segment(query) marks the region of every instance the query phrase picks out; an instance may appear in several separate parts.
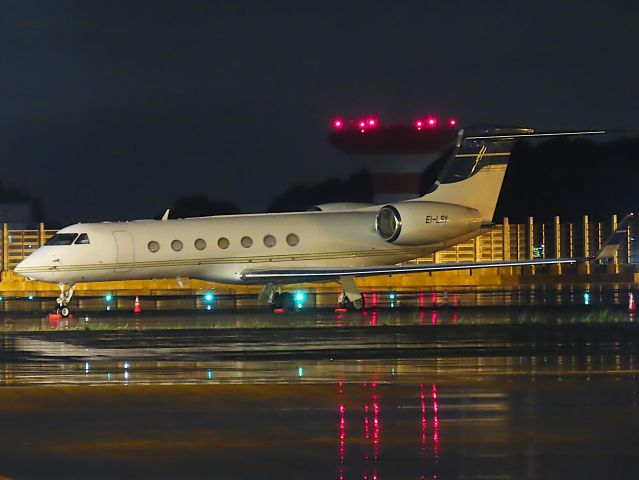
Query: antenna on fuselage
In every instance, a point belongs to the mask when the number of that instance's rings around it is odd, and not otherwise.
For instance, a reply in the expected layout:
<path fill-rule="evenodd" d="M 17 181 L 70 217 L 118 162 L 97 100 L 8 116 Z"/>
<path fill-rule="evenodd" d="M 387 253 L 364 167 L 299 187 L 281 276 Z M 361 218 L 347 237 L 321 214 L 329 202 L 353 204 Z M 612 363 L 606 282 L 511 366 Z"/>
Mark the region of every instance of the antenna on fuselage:
<path fill-rule="evenodd" d="M 161 219 L 163 221 L 165 221 L 169 219 L 169 217 L 170 209 L 166 209 L 166 210 Z"/>

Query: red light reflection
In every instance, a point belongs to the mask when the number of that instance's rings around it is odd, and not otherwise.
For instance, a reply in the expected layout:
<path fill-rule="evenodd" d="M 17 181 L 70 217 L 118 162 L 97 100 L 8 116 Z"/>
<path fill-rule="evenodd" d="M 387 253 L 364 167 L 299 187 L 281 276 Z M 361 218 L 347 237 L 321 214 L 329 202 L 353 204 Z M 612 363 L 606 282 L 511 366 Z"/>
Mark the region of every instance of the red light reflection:
<path fill-rule="evenodd" d="M 379 415 L 380 411 L 377 391 L 376 388 L 376 383 L 372 383 L 373 391 L 372 395 L 373 409 L 373 459 L 374 463 L 377 463 L 379 458 L 380 436 L 380 420 Z"/>
<path fill-rule="evenodd" d="M 432 386 L 432 398 L 434 415 L 433 422 L 433 443 L 434 459 L 437 464 L 439 457 L 439 426 L 438 411 L 437 388 L 434 383 Z"/>
<path fill-rule="evenodd" d="M 343 382 L 340 380 L 338 383 L 338 397 L 339 419 L 339 448 L 338 452 L 339 472 L 339 479 L 343 480 L 343 467 L 345 456 L 345 406 L 343 402 Z"/>
<path fill-rule="evenodd" d="M 363 397 L 361 409 L 363 424 L 363 428 L 353 428 L 352 434 L 358 436 L 363 434 L 364 438 L 359 441 L 355 438 L 353 439 L 355 451 L 359 451 L 363 456 L 363 471 L 358 472 L 352 471 L 350 475 L 354 475 L 371 480 L 380 478 L 377 469 L 380 461 L 381 445 L 381 408 L 380 397 L 376 381 L 361 385 L 366 393 Z M 417 478 L 438 478 L 437 466 L 439 462 L 440 446 L 439 395 L 436 383 L 431 385 L 430 400 L 427 395 L 427 385 L 419 384 L 419 391 L 420 450 L 419 456 L 423 467 L 430 469 L 429 473 L 424 472 Z M 338 462 L 338 478 L 344 480 L 346 468 L 345 457 L 346 431 L 345 410 L 345 390 L 343 382 L 340 377 L 338 384 L 338 394 L 337 398 L 339 417 L 338 431 L 339 435 Z M 431 421 L 427 418 L 432 414 Z M 432 447 L 428 446 L 432 440 Z"/>
<path fill-rule="evenodd" d="M 424 385 L 420 385 L 420 392 L 421 414 L 421 447 L 422 457 L 425 458 L 427 447 L 427 428 L 426 405 L 425 398 Z"/>

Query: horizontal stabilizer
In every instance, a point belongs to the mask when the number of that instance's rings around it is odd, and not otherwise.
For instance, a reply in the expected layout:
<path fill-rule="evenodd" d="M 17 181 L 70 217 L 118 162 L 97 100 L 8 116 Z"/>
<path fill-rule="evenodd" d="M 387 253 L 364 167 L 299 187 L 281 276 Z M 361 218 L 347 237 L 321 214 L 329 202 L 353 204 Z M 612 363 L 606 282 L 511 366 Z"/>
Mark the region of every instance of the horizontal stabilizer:
<path fill-rule="evenodd" d="M 501 139 L 504 140 L 518 138 L 528 138 L 564 136 L 573 136 L 592 135 L 605 134 L 609 132 L 602 130 L 594 130 L 592 131 L 557 132 L 553 132 L 525 133 L 503 134 L 472 136 L 465 136 L 463 140 L 497 140 Z"/>

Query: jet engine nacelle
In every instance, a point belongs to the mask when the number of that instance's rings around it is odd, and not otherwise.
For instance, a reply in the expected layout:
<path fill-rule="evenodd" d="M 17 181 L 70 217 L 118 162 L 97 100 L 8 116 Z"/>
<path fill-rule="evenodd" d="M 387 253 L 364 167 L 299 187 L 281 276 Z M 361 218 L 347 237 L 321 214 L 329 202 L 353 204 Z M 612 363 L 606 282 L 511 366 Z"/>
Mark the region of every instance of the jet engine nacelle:
<path fill-rule="evenodd" d="M 478 210 L 462 206 L 436 202 L 409 201 L 383 206 L 378 212 L 375 219 L 375 229 L 381 238 L 390 243 L 409 246 L 418 245 L 428 245 L 448 241 L 480 229 L 483 221 Z"/>
<path fill-rule="evenodd" d="M 334 203 L 329 203 L 317 205 L 308 209 L 308 211 L 317 211 L 330 212 L 352 210 L 364 208 L 372 206 L 373 205 L 368 203 L 354 202 L 336 202 Z"/>

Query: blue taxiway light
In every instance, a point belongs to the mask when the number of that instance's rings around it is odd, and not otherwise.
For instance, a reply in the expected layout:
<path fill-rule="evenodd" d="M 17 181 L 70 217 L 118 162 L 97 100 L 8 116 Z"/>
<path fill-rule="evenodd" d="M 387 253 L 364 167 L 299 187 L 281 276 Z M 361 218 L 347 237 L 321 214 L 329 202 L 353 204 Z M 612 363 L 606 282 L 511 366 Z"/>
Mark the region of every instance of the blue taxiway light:
<path fill-rule="evenodd" d="M 585 294 L 584 292 L 584 303 L 585 305 L 589 305 L 590 303 L 590 295 L 587 291 Z"/>
<path fill-rule="evenodd" d="M 112 301 L 113 297 L 111 293 L 107 293 L 104 298 L 108 302 Z"/>
<path fill-rule="evenodd" d="M 33 300 L 34 298 L 34 296 L 33 295 L 29 295 L 28 298 L 28 300 Z"/>
<path fill-rule="evenodd" d="M 210 292 L 208 292 L 204 294 L 203 298 L 205 302 L 209 303 L 214 301 L 214 294 Z"/>
<path fill-rule="evenodd" d="M 389 295 L 389 299 L 392 300 L 394 300 L 396 298 L 396 294 L 394 293 L 390 293 Z"/>
<path fill-rule="evenodd" d="M 300 291 L 299 291 L 295 293 L 294 298 L 296 302 L 301 303 L 305 301 L 306 295 L 304 292 Z"/>

